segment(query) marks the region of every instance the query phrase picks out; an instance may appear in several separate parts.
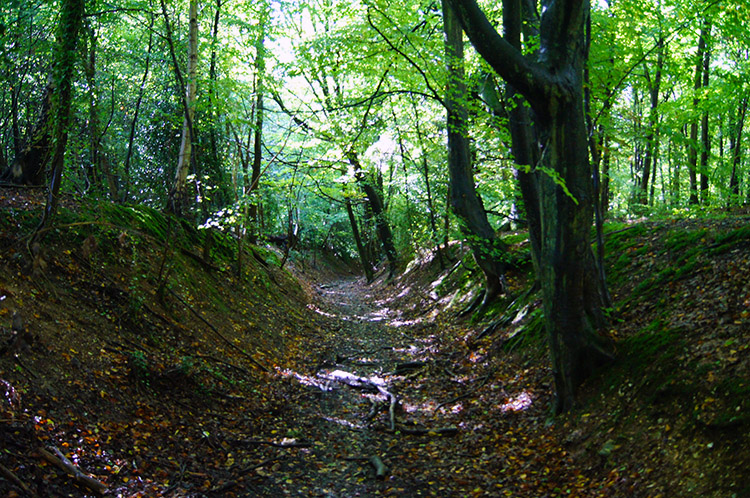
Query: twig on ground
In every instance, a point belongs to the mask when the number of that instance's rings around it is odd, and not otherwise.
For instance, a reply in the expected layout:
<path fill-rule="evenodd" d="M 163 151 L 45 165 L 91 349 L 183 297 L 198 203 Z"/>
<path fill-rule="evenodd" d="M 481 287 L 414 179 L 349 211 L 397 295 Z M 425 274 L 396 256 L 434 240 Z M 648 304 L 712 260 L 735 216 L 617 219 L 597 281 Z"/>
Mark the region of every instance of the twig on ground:
<path fill-rule="evenodd" d="M 107 485 L 96 479 L 85 474 L 77 467 L 57 448 L 51 447 L 53 453 L 43 448 L 38 450 L 43 459 L 55 465 L 68 474 L 78 483 L 86 487 L 98 495 L 104 495 L 107 490 Z"/>
<path fill-rule="evenodd" d="M 425 428 L 399 427 L 399 431 L 405 434 L 423 436 L 452 436 L 458 434 L 458 428 L 454 427 L 435 428 L 431 429 Z"/>

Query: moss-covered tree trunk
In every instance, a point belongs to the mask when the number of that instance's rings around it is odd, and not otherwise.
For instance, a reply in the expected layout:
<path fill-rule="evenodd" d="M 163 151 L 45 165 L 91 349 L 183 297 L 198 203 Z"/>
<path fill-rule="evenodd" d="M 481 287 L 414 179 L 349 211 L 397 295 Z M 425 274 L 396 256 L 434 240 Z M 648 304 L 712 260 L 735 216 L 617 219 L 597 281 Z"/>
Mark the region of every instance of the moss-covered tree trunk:
<path fill-rule="evenodd" d="M 61 9 L 58 33 L 58 45 L 53 70 L 53 79 L 55 83 L 55 94 L 53 98 L 54 120 L 54 150 L 51 163 L 52 171 L 47 202 L 42 220 L 31 241 L 31 246 L 44 233 L 44 229 L 48 226 L 57 210 L 60 188 L 68 139 L 68 132 L 72 115 L 71 107 L 75 69 L 75 63 L 78 56 L 77 45 L 85 9 L 83 0 L 64 0 L 61 4 Z"/>
<path fill-rule="evenodd" d="M 503 284 L 506 265 L 504 261 L 506 249 L 498 238 L 489 222 L 481 198 L 476 190 L 472 167 L 468 131 L 467 91 L 464 79 L 464 66 L 463 35 L 461 27 L 452 9 L 447 3 L 443 2 L 443 18 L 445 38 L 446 63 L 448 70 L 448 80 L 445 103 L 447 113 L 448 159 L 450 182 L 450 204 L 453 212 L 460 221 L 462 233 L 469 243 L 475 260 L 484 275 L 485 285 L 482 306 L 487 305 L 504 291 Z"/>

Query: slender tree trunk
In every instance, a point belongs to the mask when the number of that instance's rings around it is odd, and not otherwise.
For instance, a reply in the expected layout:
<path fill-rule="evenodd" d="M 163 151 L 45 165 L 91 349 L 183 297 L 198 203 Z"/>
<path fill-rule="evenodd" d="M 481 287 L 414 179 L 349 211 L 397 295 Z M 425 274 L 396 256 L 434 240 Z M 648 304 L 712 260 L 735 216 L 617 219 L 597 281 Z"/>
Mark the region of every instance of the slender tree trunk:
<path fill-rule="evenodd" d="M 387 216 L 381 196 L 372 181 L 366 177 L 366 175 L 361 166 L 358 155 L 354 152 L 348 152 L 347 157 L 354 171 L 355 179 L 367 198 L 370 209 L 371 208 L 378 236 L 390 266 L 389 272 L 392 277 L 398 266 L 398 258 Z"/>
<path fill-rule="evenodd" d="M 699 125 L 697 118 L 690 123 L 690 133 L 688 149 L 688 168 L 690 183 L 689 205 L 693 205 L 698 204 L 699 200 L 698 193 L 698 151 L 703 143 L 698 141 L 698 129 Z M 704 20 L 701 30 L 698 43 L 698 51 L 696 57 L 695 74 L 693 87 L 695 94 L 693 101 L 693 109 L 697 114 L 700 103 L 700 99 L 698 94 L 702 87 L 704 62 L 706 57 L 707 38 L 710 31 L 710 21 Z"/>
<path fill-rule="evenodd" d="M 13 141 L 13 145 L 14 157 L 19 155 L 22 149 L 19 121 L 19 115 L 18 102 L 21 89 L 20 81 L 16 81 L 11 92 L 11 125 Z"/>
<path fill-rule="evenodd" d="M 699 168 L 700 174 L 700 201 L 704 204 L 708 203 L 709 189 L 709 158 L 711 145 L 709 123 L 709 109 L 704 109 L 701 118 L 701 133 L 700 164 Z M 702 88 L 708 88 L 709 84 L 709 77 L 711 48 L 707 39 L 702 65 Z M 706 37 L 710 36 L 711 26 L 710 21 L 706 28 Z"/>
<path fill-rule="evenodd" d="M 677 148 L 674 143 L 674 141 L 670 141 L 670 149 L 673 153 L 671 155 L 671 162 L 674 167 L 674 172 L 672 178 L 672 205 L 676 207 L 680 205 L 680 185 L 681 165 L 681 161 L 674 158 L 675 152 L 674 152 Z"/>
<path fill-rule="evenodd" d="M 127 202 L 130 196 L 131 176 L 131 163 L 134 146 L 136 129 L 141 105 L 144 97 L 146 86 L 146 82 L 148 78 L 153 44 L 153 34 L 154 14 L 149 14 L 149 38 L 144 70 L 134 108 L 134 112 L 129 131 L 128 146 L 124 163 L 124 183 L 122 195 L 122 201 Z"/>
<path fill-rule="evenodd" d="M 426 153 L 424 153 L 425 147 L 424 138 L 421 130 L 419 117 L 415 121 L 415 125 L 418 143 L 422 151 L 422 166 L 421 170 L 426 189 L 428 214 L 433 242 L 436 246 L 437 255 L 439 260 L 440 268 L 443 269 L 446 267 L 441 247 L 438 230 L 430 180 L 428 159 Z M 412 104 L 415 116 L 420 116 L 417 110 L 416 102 L 412 99 Z"/>
<path fill-rule="evenodd" d="M 445 100 L 448 124 L 448 141 L 451 202 L 452 210 L 460 220 L 462 232 L 469 242 L 474 257 L 485 278 L 485 285 L 482 306 L 486 306 L 505 290 L 503 285 L 505 268 L 503 261 L 506 249 L 498 238 L 489 222 L 480 195 L 476 192 L 472 169 L 468 135 L 468 112 L 464 103 L 468 97 L 464 79 L 463 58 L 463 35 L 461 27 L 451 7 L 443 2 L 443 19 L 445 35 L 445 47 L 449 78 Z"/>
<path fill-rule="evenodd" d="M 103 190 L 105 180 L 110 199 L 118 199 L 118 187 L 116 179 L 111 169 L 110 164 L 102 143 L 103 138 L 107 125 L 104 130 L 100 130 L 99 109 L 97 100 L 96 65 L 96 47 L 97 40 L 95 30 L 92 26 L 87 26 L 87 35 L 86 56 L 84 66 L 84 71 L 88 85 L 89 107 L 89 125 L 90 135 L 89 140 L 90 164 L 89 181 L 93 183 L 96 188 Z"/>
<path fill-rule="evenodd" d="M 218 143 L 216 130 L 218 125 L 217 104 L 216 96 L 217 92 L 217 55 L 218 33 L 222 3 L 222 0 L 216 0 L 214 17 L 212 25 L 211 34 L 212 43 L 209 70 L 209 85 L 208 92 L 211 118 L 209 129 L 209 138 L 211 158 L 212 164 L 216 166 L 219 164 L 219 160 Z"/>
<path fill-rule="evenodd" d="M 350 198 L 346 197 L 345 200 L 345 205 L 358 252 L 363 269 L 368 283 L 373 282 L 373 272 L 370 260 L 368 258 L 367 252 L 361 238 L 356 217 L 353 211 Z"/>
<path fill-rule="evenodd" d="M 184 107 L 185 115 L 177 167 L 172 187 L 169 194 L 169 209 L 176 214 L 185 215 L 189 204 L 187 178 L 193 162 L 192 156 L 193 152 L 195 106 L 197 86 L 197 60 L 198 24 L 197 20 L 198 0 L 190 0 L 189 5 L 188 63 L 187 68 L 188 80 L 185 90 Z M 163 7 L 164 12 L 166 16 L 166 8 Z M 180 70 L 175 66 L 176 71 Z"/>
<path fill-rule="evenodd" d="M 611 139 L 605 134 L 602 139 L 602 149 L 601 184 L 601 191 L 598 199 L 597 199 L 601 206 L 602 217 L 606 218 L 609 210 L 610 194 L 610 172 L 611 156 L 609 140 Z"/>
<path fill-rule="evenodd" d="M 266 60 L 265 44 L 267 16 L 267 7 L 263 8 L 258 27 L 258 33 L 255 43 L 255 60 L 254 64 L 255 74 L 255 83 L 254 124 L 254 130 L 252 170 L 249 195 L 258 189 L 262 167 L 262 145 L 264 114 L 264 91 Z M 251 238 L 254 242 L 261 229 L 259 215 L 260 208 L 258 200 L 252 199 L 248 207 L 249 220 L 252 225 L 251 230 Z"/>
<path fill-rule="evenodd" d="M 650 106 L 648 122 L 648 128 L 646 136 L 646 147 L 643 174 L 640 192 L 638 200 L 643 204 L 648 204 L 648 194 L 649 182 L 652 170 L 655 172 L 659 143 L 658 121 L 659 117 L 658 113 L 659 99 L 664 61 L 664 40 L 663 38 L 658 41 L 658 49 L 657 62 L 655 70 L 655 75 L 652 82 L 648 68 L 646 68 L 646 76 L 649 86 L 650 102 Z"/>
<path fill-rule="evenodd" d="M 742 138 L 745 119 L 748 107 L 748 97 L 744 96 L 741 101 L 737 112 L 737 116 L 730 125 L 729 140 L 730 159 L 732 163 L 732 167 L 729 185 L 729 194 L 728 206 L 739 204 L 740 196 L 740 190 L 739 171 L 742 160 Z"/>

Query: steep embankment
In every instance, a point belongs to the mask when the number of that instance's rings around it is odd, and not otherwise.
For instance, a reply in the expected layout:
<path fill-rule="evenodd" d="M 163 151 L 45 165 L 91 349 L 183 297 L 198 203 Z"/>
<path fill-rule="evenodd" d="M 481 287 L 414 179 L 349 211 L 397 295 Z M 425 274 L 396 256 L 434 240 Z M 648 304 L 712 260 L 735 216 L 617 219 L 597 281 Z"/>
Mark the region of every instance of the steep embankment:
<path fill-rule="evenodd" d="M 288 343 L 306 326 L 303 316 L 308 297 L 290 273 L 279 269 L 275 256 L 263 248 L 253 248 L 238 261 L 235 242 L 229 237 L 197 230 L 148 208 L 66 202 L 53 230 L 47 233 L 40 250 L 28 251 L 26 238 L 35 228 L 42 203 L 39 196 L 2 189 L 0 193 L 3 215 L 0 224 L 0 444 L 6 451 L 0 455 L 0 463 L 21 481 L 13 485 L 0 478 L 0 495 L 7 496 L 21 491 L 21 483 L 42 496 L 59 496 L 84 492 L 44 459 L 40 449 L 58 450 L 121 496 L 189 495 L 214 489 L 256 462 L 247 451 L 224 451 L 225 441 L 256 436 L 265 415 L 286 407 L 268 382 L 287 354 Z M 221 437 L 224 430 L 234 435 Z"/>

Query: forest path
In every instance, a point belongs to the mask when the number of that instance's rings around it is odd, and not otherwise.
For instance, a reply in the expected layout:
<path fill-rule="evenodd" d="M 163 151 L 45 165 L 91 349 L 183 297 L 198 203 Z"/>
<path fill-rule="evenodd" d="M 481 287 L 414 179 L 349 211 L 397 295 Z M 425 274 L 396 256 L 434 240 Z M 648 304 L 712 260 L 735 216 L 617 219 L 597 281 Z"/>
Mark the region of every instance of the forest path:
<path fill-rule="evenodd" d="M 309 496 L 342 497 L 388 495 L 419 496 L 428 495 L 428 483 L 392 470 L 395 457 L 401 455 L 400 434 L 390 429 L 397 413 L 395 401 L 400 399 L 399 390 L 404 389 L 403 382 L 394 387 L 394 379 L 404 380 L 403 376 L 392 375 L 397 368 L 408 370 L 418 349 L 403 327 L 393 327 L 386 322 L 394 316 L 360 279 L 346 278 L 315 287 L 319 298 L 309 307 L 321 316 L 321 323 L 312 336 L 302 337 L 294 348 L 299 354 L 294 369 L 281 370 L 279 374 L 290 380 L 283 388 L 292 410 L 279 414 L 279 425 L 271 431 L 278 440 L 289 446 L 281 457 L 256 471 L 269 479 L 248 491 L 257 496 Z M 388 467 L 381 476 L 377 476 L 376 467 L 380 463 Z"/>

